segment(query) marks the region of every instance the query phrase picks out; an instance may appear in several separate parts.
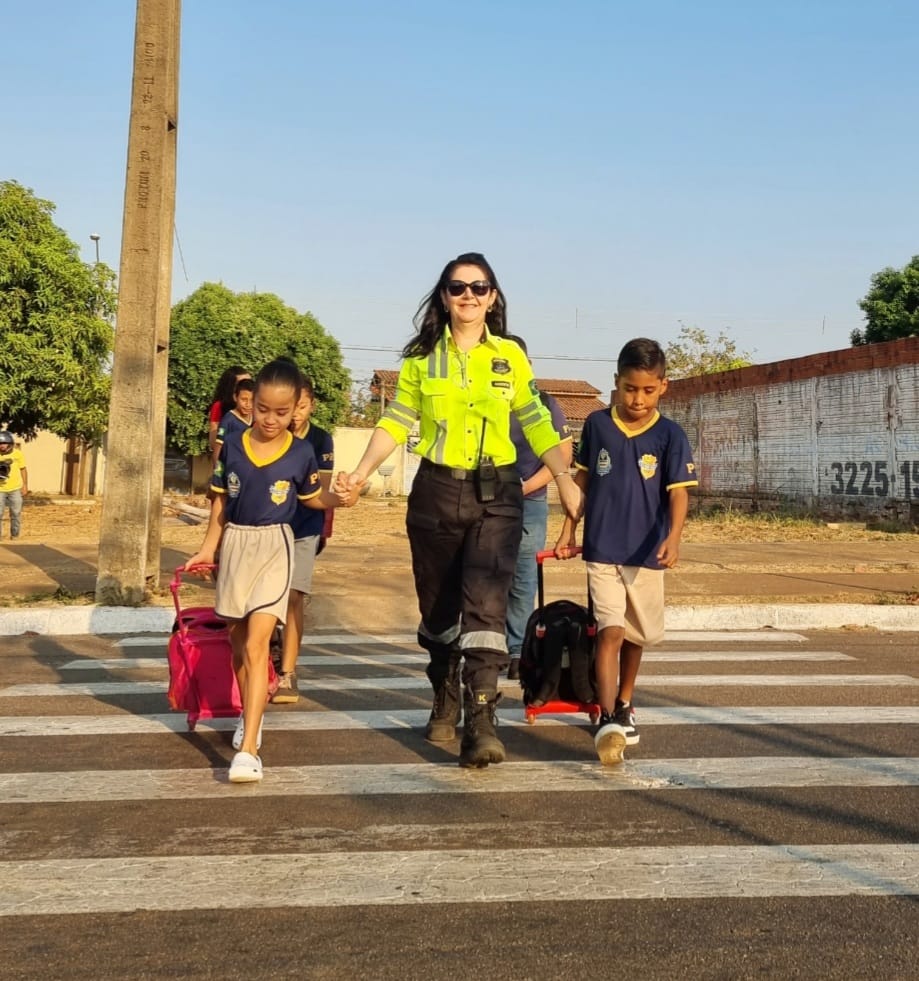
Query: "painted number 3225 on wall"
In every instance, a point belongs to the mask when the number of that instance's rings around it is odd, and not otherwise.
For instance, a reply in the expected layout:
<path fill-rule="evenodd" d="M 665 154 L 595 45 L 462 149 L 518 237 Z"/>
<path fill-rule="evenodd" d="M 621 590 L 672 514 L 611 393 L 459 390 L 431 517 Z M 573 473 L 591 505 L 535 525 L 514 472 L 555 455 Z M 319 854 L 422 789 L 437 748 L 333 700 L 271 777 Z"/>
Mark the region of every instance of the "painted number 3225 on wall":
<path fill-rule="evenodd" d="M 832 483 L 830 488 L 831 494 L 864 495 L 878 497 L 886 497 L 890 494 L 892 479 L 887 470 L 887 461 L 832 462 L 829 468 L 832 473 Z M 919 498 L 919 460 L 902 462 L 899 471 L 903 478 L 903 498 Z"/>

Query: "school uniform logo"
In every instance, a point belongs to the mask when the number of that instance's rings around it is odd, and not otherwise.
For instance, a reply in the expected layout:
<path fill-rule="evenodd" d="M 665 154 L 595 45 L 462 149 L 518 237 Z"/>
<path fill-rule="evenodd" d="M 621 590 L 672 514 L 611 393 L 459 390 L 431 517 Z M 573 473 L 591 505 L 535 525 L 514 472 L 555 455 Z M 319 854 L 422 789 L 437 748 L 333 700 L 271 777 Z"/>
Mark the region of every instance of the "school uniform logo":
<path fill-rule="evenodd" d="M 658 460 L 653 454 L 643 454 L 639 460 L 639 468 L 642 475 L 645 480 L 652 478 L 656 473 L 658 465 Z"/>
<path fill-rule="evenodd" d="M 277 505 L 283 504 L 287 499 L 291 485 L 289 480 L 277 480 L 270 486 L 269 491 L 272 502 Z"/>
<path fill-rule="evenodd" d="M 595 472 L 597 476 L 607 476 L 611 471 L 611 459 L 607 449 L 601 449 L 598 455 L 595 467 Z"/>
<path fill-rule="evenodd" d="M 227 492 L 229 497 L 234 498 L 238 497 L 240 492 L 241 484 L 239 476 L 235 472 L 231 472 L 227 478 Z"/>
<path fill-rule="evenodd" d="M 311 485 L 318 483 L 320 478 L 318 472 L 313 472 L 310 476 L 309 480 Z"/>

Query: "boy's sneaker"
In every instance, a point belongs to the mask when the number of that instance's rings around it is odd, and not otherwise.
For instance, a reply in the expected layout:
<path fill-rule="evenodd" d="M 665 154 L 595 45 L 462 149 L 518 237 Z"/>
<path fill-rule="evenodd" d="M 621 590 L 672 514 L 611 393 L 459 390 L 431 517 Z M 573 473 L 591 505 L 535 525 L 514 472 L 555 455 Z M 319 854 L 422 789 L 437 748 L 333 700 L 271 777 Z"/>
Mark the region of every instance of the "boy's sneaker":
<path fill-rule="evenodd" d="M 612 717 L 613 721 L 619 725 L 624 729 L 626 736 L 626 745 L 630 746 L 639 744 L 639 736 L 635 722 L 635 714 L 633 706 L 629 703 L 624 703 L 617 701 L 615 709 Z"/>
<path fill-rule="evenodd" d="M 235 750 L 239 750 L 244 740 L 244 716 L 240 715 L 237 725 L 232 738 L 232 746 Z M 260 723 L 256 743 L 256 748 L 260 749 L 262 742 L 262 723 Z"/>
<path fill-rule="evenodd" d="M 603 711 L 594 738 L 595 747 L 602 765 L 615 765 L 623 762 L 625 749 L 627 744 L 627 736 L 625 728 L 615 721 L 614 714 Z"/>
<path fill-rule="evenodd" d="M 275 704 L 283 704 L 296 703 L 299 698 L 298 685 L 296 671 L 280 674 L 277 688 L 271 697 L 271 702 Z"/>
<path fill-rule="evenodd" d="M 262 763 L 259 757 L 245 752 L 237 752 L 232 761 L 229 770 L 229 781 L 235 783 L 254 782 L 261 781 L 263 777 L 263 770 Z"/>

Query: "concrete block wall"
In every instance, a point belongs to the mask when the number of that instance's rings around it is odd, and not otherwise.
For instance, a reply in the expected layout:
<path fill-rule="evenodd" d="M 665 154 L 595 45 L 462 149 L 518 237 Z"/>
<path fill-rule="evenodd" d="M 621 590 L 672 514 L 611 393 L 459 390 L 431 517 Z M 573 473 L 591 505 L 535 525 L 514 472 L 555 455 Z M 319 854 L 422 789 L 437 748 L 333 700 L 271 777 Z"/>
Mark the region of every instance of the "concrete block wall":
<path fill-rule="evenodd" d="M 866 516 L 881 514 L 912 521 L 919 517 L 919 337 L 898 340 L 671 382 L 662 410 L 685 427 L 697 460 L 702 496 L 760 505 L 777 501 L 791 501 L 839 515 Z"/>

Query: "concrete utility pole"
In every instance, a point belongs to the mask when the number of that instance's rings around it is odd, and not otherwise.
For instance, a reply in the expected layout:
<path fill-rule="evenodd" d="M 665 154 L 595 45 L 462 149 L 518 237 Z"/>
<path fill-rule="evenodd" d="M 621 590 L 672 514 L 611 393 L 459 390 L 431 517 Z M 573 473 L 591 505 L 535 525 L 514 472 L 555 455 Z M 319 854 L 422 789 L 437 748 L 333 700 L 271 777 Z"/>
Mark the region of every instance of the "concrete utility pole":
<path fill-rule="evenodd" d="M 159 578 L 162 490 L 165 444 L 165 419 L 175 195 L 180 17 L 180 0 L 137 0 L 134 67 L 127 163 L 117 317 L 96 596 L 98 603 L 137 606 Z"/>

